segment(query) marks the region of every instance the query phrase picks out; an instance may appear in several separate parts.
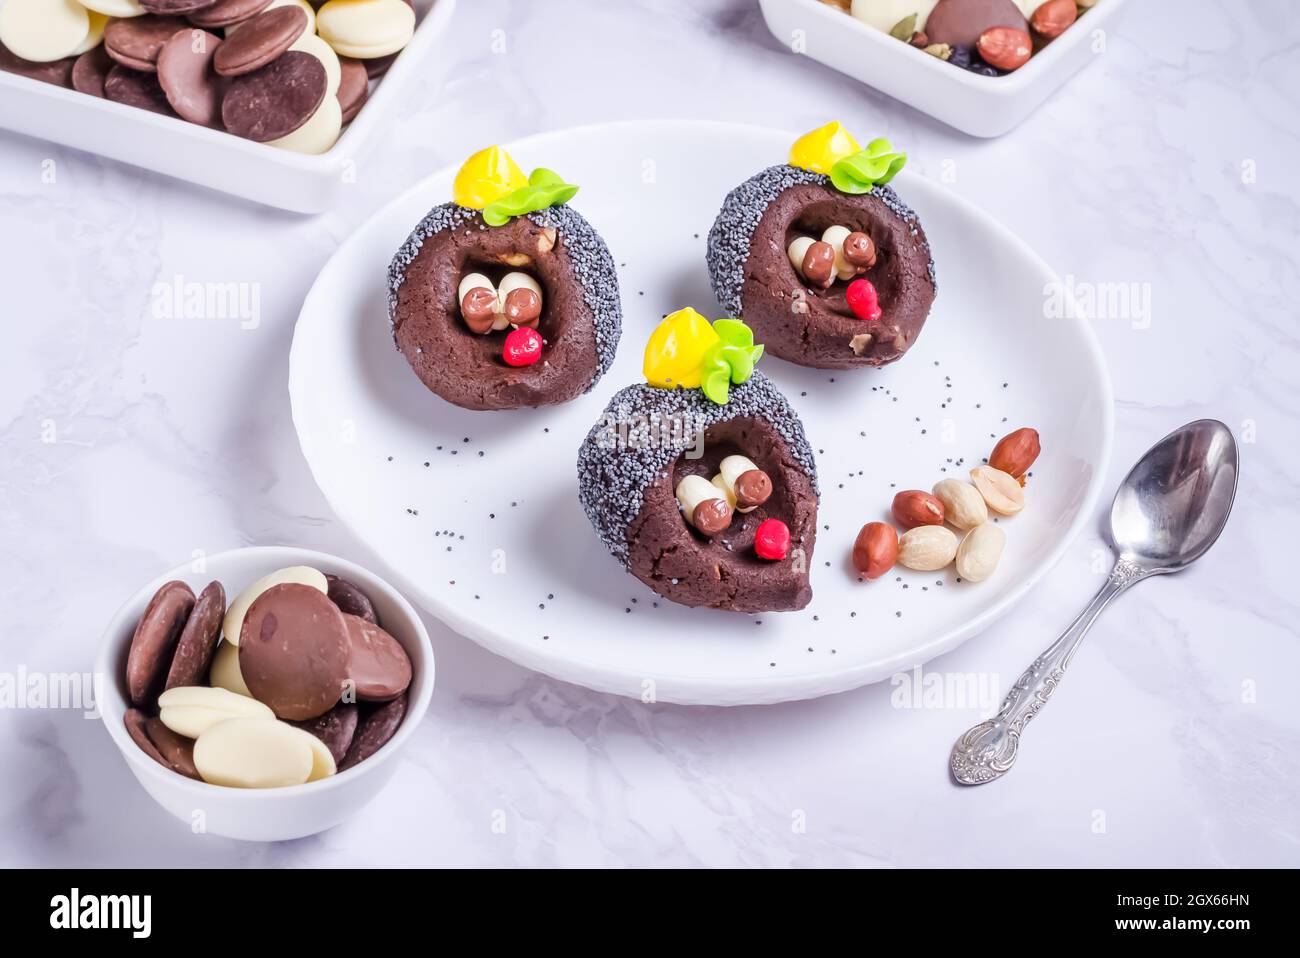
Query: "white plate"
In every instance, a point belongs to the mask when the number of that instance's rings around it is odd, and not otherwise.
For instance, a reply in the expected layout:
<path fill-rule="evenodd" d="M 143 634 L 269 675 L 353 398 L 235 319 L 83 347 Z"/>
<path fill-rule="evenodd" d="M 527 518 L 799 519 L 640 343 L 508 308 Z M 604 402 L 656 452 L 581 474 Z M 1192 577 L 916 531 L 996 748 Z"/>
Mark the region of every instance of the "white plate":
<path fill-rule="evenodd" d="M 759 0 L 768 28 L 784 46 L 825 64 L 962 131 L 980 137 L 997 137 L 1019 124 L 1052 93 L 1105 49 L 1106 36 L 1127 0 L 1103 0 L 1020 69 L 1002 77 L 984 77 L 943 62 L 819 0 Z"/>
<path fill-rule="evenodd" d="M 180 120 L 62 88 L 6 72 L 0 72 L 0 127 L 127 163 L 281 209 L 312 214 L 329 208 L 345 183 L 350 164 L 397 100 L 399 91 L 419 71 L 421 61 L 445 29 L 454 12 L 455 0 L 414 0 L 419 18 L 414 36 L 384 76 L 372 83 L 371 96 L 331 150 L 319 156 L 294 153 Z"/>
<path fill-rule="evenodd" d="M 530 138 L 509 148 L 524 168 L 546 165 L 583 187 L 573 204 L 603 233 L 619 266 L 625 316 L 623 340 L 614 366 L 591 394 L 558 408 L 487 413 L 461 410 L 428 393 L 393 346 L 385 310 L 385 271 L 392 254 L 428 208 L 449 198 L 453 169 L 437 174 L 391 203 L 354 233 L 327 264 L 304 303 L 291 348 L 290 390 L 295 427 L 313 475 L 339 517 L 381 556 L 404 591 L 459 632 L 528 667 L 599 690 L 685 703 L 763 703 L 822 695 L 876 681 L 951 648 L 1007 611 L 1061 555 L 1094 508 L 1111 440 L 1112 396 L 1098 347 L 1083 320 L 1044 318 L 1044 288 L 1055 275 L 1022 241 L 943 188 L 904 171 L 895 186 L 919 213 L 935 251 L 940 294 L 925 331 L 903 361 L 880 371 L 828 372 L 805 369 L 768 358 L 761 365 L 800 410 L 819 463 L 822 491 L 811 604 L 805 611 L 753 617 L 680 607 L 654 596 L 605 552 L 577 502 L 577 447 L 615 390 L 638 380 L 646 337 L 663 313 L 690 303 L 716 318 L 704 261 L 705 237 L 726 192 L 764 166 L 783 161 L 795 135 L 735 125 L 667 121 L 587 127 Z M 1006 522 L 1009 548 L 993 578 L 978 585 L 956 583 L 953 574 L 894 573 L 875 583 L 859 582 L 849 566 L 850 547 L 862 523 L 886 516 L 895 488 L 928 488 L 942 477 L 966 475 L 949 457 L 977 465 L 999 436 L 1022 424 L 1038 427 L 1045 443 L 1022 516 Z"/>

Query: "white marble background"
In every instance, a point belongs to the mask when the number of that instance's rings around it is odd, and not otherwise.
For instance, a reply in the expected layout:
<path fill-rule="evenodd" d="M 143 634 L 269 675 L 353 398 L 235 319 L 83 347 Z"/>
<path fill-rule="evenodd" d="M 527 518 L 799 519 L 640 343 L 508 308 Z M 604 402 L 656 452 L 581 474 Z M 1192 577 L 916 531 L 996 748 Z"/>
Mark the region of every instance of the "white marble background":
<path fill-rule="evenodd" d="M 972 791 L 949 784 L 944 760 L 954 736 L 980 716 L 970 709 L 895 710 L 886 684 L 803 704 L 729 710 L 642 705 L 542 678 L 491 655 L 429 620 L 439 666 L 434 703 L 391 787 L 355 821 L 315 838 L 266 847 L 192 835 L 147 799 L 98 725 L 72 712 L 0 712 L 0 863 L 11 865 L 1106 865 L 1189 866 L 1300 865 L 1300 651 L 1295 554 L 1300 535 L 1296 303 L 1300 298 L 1295 157 L 1300 151 L 1300 31 L 1288 2 L 1135 1 L 1102 57 L 1021 127 L 998 141 L 975 141 L 781 48 L 765 31 L 755 0 L 462 0 L 454 25 L 338 209 L 316 219 L 278 213 L 41 142 L 0 134 L 0 608 L 0 669 L 87 670 L 107 618 L 143 582 L 201 549 L 283 541 L 375 561 L 332 517 L 302 462 L 288 416 L 286 358 L 297 309 L 322 261 L 368 212 L 419 178 L 485 143 L 570 125 L 635 116 L 720 118 L 807 129 L 833 114 L 902 142 L 929 176 L 953 159 L 958 190 L 1022 233 L 1060 272 L 1084 281 L 1150 283 L 1152 324 L 1097 323 L 1119 400 L 1112 486 L 1144 448 L 1171 428 L 1202 415 L 1223 418 L 1243 440 L 1239 505 L 1221 543 L 1197 569 L 1143 585 L 1108 611 L 1077 658 L 1060 696 L 1031 729 L 1019 767 L 1002 783 Z M 1031 598 L 995 629 L 932 664 L 934 669 L 1015 676 L 1095 590 L 1095 532 L 1083 538 Z M 172 275 L 262 284 L 262 328 L 150 319 L 150 286 Z M 506 30 L 507 54 L 490 52 L 493 30 Z M 54 185 L 40 176 L 47 157 L 58 164 Z M 57 443 L 40 441 L 45 422 L 57 427 Z"/>

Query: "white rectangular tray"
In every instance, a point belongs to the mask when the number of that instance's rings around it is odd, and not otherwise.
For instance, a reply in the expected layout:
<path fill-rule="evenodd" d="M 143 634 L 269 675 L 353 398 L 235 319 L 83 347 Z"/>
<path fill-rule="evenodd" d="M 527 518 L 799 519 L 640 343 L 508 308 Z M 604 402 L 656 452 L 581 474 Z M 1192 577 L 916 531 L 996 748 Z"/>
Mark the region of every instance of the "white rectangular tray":
<path fill-rule="evenodd" d="M 950 65 L 859 20 L 840 9 L 817 0 L 759 0 L 768 28 L 783 45 L 848 75 L 966 133 L 982 137 L 997 137 L 1019 124 L 1071 76 L 1097 57 L 1098 31 L 1102 31 L 1101 44 L 1127 0 L 1103 0 L 1020 69 L 1001 77 L 984 77 Z"/>
<path fill-rule="evenodd" d="M 370 98 L 331 150 L 319 156 L 296 154 L 216 130 L 0 71 L 0 127 L 134 165 L 282 209 L 311 214 L 328 209 L 344 184 L 350 162 L 384 119 L 401 90 L 450 21 L 457 0 L 416 0 L 417 12 L 423 13 L 410 43 L 374 87 Z"/>

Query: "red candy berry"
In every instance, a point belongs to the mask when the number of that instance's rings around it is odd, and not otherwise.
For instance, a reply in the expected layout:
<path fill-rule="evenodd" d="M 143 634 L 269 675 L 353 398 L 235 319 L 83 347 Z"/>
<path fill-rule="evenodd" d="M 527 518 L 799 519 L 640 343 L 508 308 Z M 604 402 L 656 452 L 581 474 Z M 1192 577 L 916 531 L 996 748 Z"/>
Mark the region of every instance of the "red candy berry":
<path fill-rule="evenodd" d="M 754 549 L 759 558 L 775 561 L 784 559 L 787 555 L 790 547 L 790 532 L 785 523 L 780 520 L 769 518 L 760 523 L 755 533 Z"/>
<path fill-rule="evenodd" d="M 506 337 L 503 352 L 503 359 L 509 365 L 515 367 L 527 366 L 536 363 L 541 357 L 543 342 L 541 335 L 533 328 L 520 327 L 512 330 Z"/>
<path fill-rule="evenodd" d="M 858 278 L 849 283 L 845 292 L 847 302 L 856 317 L 865 321 L 875 321 L 880 319 L 882 311 L 879 305 L 877 290 L 868 279 Z"/>

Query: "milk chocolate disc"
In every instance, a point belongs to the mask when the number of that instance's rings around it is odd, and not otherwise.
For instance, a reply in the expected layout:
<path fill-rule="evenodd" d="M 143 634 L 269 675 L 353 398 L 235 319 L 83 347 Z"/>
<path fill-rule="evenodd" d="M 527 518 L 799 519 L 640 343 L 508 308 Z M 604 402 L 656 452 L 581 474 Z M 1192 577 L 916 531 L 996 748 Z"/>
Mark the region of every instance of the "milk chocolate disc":
<path fill-rule="evenodd" d="M 369 78 L 364 62 L 359 60 L 340 56 L 341 78 L 337 94 L 342 110 L 344 124 L 350 122 L 361 109 L 368 97 L 369 88 L 368 84 Z"/>
<path fill-rule="evenodd" d="M 344 613 L 351 642 L 351 663 L 350 676 L 355 686 L 357 698 L 362 701 L 381 702 L 390 700 L 405 691 L 411 682 L 412 670 L 410 660 L 400 643 L 380 627 L 357 616 Z"/>
<path fill-rule="evenodd" d="M 1013 0 L 939 0 L 926 21 L 925 32 L 930 43 L 969 47 L 974 46 L 980 35 L 994 26 L 1005 26 L 1029 32 L 1029 25 L 1023 13 Z"/>
<path fill-rule="evenodd" d="M 287 583 L 271 587 L 254 601 L 243 622 L 238 653 L 240 672 L 253 697 L 268 705 L 280 719 L 307 720 L 324 714 L 340 700 L 350 671 L 351 644 L 344 615 L 325 594 L 309 586 Z"/>
<path fill-rule="evenodd" d="M 58 86 L 70 87 L 71 72 L 75 57 L 70 57 L 49 62 L 36 62 L 27 60 L 19 56 L 0 43 L 0 71 L 12 73 Z"/>
<path fill-rule="evenodd" d="M 329 598 L 345 613 L 359 617 L 378 626 L 379 621 L 372 602 L 366 593 L 350 581 L 331 574 L 326 574 Z"/>
<path fill-rule="evenodd" d="M 133 704 L 151 708 L 162 689 L 178 639 L 195 602 L 194 594 L 187 584 L 175 580 L 164 584 L 151 599 L 135 630 L 128 653 L 126 675 L 129 696 Z"/>
<path fill-rule="evenodd" d="M 365 59 L 363 63 L 370 79 L 377 79 L 383 76 L 389 69 L 397 57 L 399 53 L 393 53 L 381 57 Z"/>
<path fill-rule="evenodd" d="M 184 15 L 203 10 L 214 5 L 217 0 L 138 0 L 139 4 L 149 13 L 164 15 Z"/>
<path fill-rule="evenodd" d="M 314 719 L 305 721 L 296 721 L 290 723 L 312 734 L 324 744 L 330 752 L 336 764 L 341 762 L 354 738 L 359 718 L 359 710 L 357 705 L 349 703 L 340 703 L 326 713 Z"/>
<path fill-rule="evenodd" d="M 165 115 L 174 115 L 155 73 L 147 73 L 127 68 L 119 64 L 113 67 L 105 81 L 105 98 L 117 102 Z"/>
<path fill-rule="evenodd" d="M 165 683 L 165 689 L 206 684 L 211 661 L 221 637 L 220 631 L 225 609 L 225 593 L 221 582 L 213 581 L 203 589 L 197 599 L 180 636 Z"/>
<path fill-rule="evenodd" d="M 170 768 L 170 764 L 162 755 L 147 734 L 147 725 L 150 719 L 141 711 L 134 708 L 128 708 L 124 715 L 124 723 L 131 738 L 148 756 L 161 765 Z"/>
<path fill-rule="evenodd" d="M 314 114 L 326 95 L 328 84 L 324 65 L 313 55 L 300 51 L 288 51 L 260 70 L 236 77 L 222 103 L 222 116 L 226 129 L 236 135 L 262 142 L 281 138 L 298 129 Z"/>
<path fill-rule="evenodd" d="M 252 17 L 268 7 L 273 0 L 218 0 L 214 4 L 201 10 L 190 14 L 188 18 L 194 25 L 205 28 L 222 28 L 239 23 Z"/>
<path fill-rule="evenodd" d="M 72 68 L 71 77 L 72 87 L 83 94 L 104 98 L 104 83 L 115 62 L 108 54 L 106 48 L 101 44 L 77 58 Z"/>
<path fill-rule="evenodd" d="M 221 99 L 224 93 L 225 83 L 212 69 L 212 62 L 223 41 L 205 30 L 196 29 L 178 31 L 162 47 L 157 60 L 158 78 L 170 105 L 182 119 L 201 125 L 210 126 L 219 124 Z"/>
<path fill-rule="evenodd" d="M 200 778 L 193 759 L 193 741 L 177 734 L 170 729 L 156 716 L 146 719 L 144 730 L 166 766 L 179 773 L 196 780 Z"/>
<path fill-rule="evenodd" d="M 213 65 L 217 73 L 226 76 L 234 76 L 252 72 L 270 63 L 288 50 L 307 28 L 308 18 L 305 10 L 296 4 L 268 9 L 240 25 L 238 30 L 229 35 L 214 59 Z"/>
<path fill-rule="evenodd" d="M 390 702 L 374 707 L 361 717 L 351 745 L 337 768 L 341 772 L 372 756 L 391 739 L 402 722 L 407 708 L 408 696 L 403 695 Z"/>
<path fill-rule="evenodd" d="M 163 45 L 179 30 L 186 29 L 189 25 L 182 17 L 146 15 L 123 19 L 116 18 L 110 19 L 105 28 L 103 42 L 108 54 L 123 65 L 141 72 L 155 72 L 155 63 Z"/>

